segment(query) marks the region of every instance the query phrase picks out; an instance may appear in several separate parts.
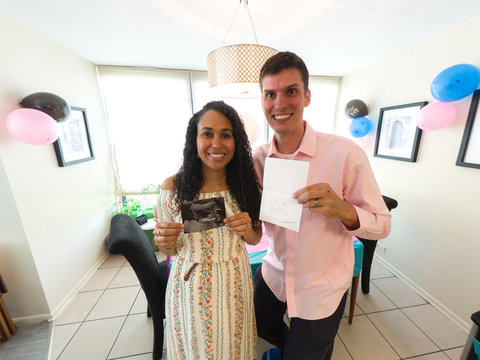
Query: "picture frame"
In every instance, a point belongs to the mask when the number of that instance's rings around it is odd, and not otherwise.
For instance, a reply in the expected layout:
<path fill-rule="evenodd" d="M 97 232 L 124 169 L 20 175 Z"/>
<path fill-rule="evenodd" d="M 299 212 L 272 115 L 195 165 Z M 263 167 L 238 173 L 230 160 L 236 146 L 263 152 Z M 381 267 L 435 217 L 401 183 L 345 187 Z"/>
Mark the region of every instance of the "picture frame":
<path fill-rule="evenodd" d="M 67 120 L 58 123 L 59 129 L 59 138 L 53 143 L 59 167 L 64 167 L 95 159 L 87 118 L 86 109 L 78 107 L 71 107 L 71 113 Z"/>
<path fill-rule="evenodd" d="M 480 95 L 480 89 L 474 91 L 462 139 L 456 163 L 457 166 L 460 166 L 480 169 L 480 112 L 478 110 Z"/>
<path fill-rule="evenodd" d="M 417 116 L 422 107 L 429 103 L 426 101 L 381 108 L 380 111 L 374 151 L 374 156 L 377 157 L 412 162 L 416 162 L 422 131 L 417 125 L 416 120 Z"/>

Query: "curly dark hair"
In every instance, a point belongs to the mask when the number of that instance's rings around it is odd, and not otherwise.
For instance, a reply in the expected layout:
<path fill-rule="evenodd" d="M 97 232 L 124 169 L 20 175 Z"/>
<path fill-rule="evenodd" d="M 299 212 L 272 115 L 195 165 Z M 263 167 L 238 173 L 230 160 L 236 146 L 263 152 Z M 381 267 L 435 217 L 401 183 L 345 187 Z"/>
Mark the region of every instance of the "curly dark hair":
<path fill-rule="evenodd" d="M 285 69 L 289 69 L 293 68 L 299 70 L 302 80 L 304 84 L 304 89 L 305 93 L 307 92 L 309 83 L 309 73 L 307 68 L 304 62 L 299 56 L 292 52 L 284 51 L 285 52 L 280 52 L 270 57 L 264 64 L 261 69 L 259 78 L 260 86 L 263 88 L 262 82 L 264 77 L 267 75 L 275 75 L 279 73 Z"/>
<path fill-rule="evenodd" d="M 241 210 L 248 213 L 252 220 L 253 224 L 257 224 L 259 220 L 259 216 L 261 197 L 259 186 L 253 166 L 252 153 L 251 147 L 243 123 L 235 109 L 228 105 L 222 101 L 211 101 L 204 106 L 201 110 L 194 114 L 188 123 L 183 154 L 183 163 L 173 180 L 173 190 L 175 194 L 175 200 L 177 207 L 185 201 L 192 201 L 204 184 L 202 169 L 202 160 L 198 158 L 197 143 L 198 124 L 205 113 L 210 110 L 216 111 L 228 118 L 232 126 L 235 149 L 233 157 L 226 167 L 226 181 L 231 193 L 233 197 L 238 203 Z"/>

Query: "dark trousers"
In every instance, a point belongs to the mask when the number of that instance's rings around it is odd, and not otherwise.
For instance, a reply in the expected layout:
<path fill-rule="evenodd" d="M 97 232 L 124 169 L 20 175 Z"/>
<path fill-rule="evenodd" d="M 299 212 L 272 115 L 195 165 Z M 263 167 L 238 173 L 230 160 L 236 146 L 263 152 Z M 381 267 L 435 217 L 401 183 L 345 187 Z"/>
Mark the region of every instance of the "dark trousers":
<path fill-rule="evenodd" d="M 344 295 L 336 311 L 329 317 L 317 320 L 307 320 L 295 317 L 290 319 L 290 329 L 285 323 L 283 319 L 287 308 L 287 304 L 277 299 L 264 280 L 262 275 L 260 266 L 257 270 L 254 277 L 254 301 L 258 336 L 264 339 L 280 349 L 283 355 L 284 360 L 330 360 L 333 352 L 334 340 L 338 330 L 340 322 L 344 312 L 347 295 L 347 291 Z"/>

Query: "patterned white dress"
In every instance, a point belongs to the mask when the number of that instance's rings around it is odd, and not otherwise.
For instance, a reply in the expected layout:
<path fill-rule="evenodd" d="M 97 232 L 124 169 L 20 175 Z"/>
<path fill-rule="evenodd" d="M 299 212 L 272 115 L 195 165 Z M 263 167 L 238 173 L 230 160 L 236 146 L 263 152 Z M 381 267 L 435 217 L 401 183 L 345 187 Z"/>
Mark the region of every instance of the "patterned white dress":
<path fill-rule="evenodd" d="M 182 233 L 176 247 L 177 253 L 172 263 L 166 294 L 166 337 L 167 359 L 172 360 L 182 359 L 191 360 L 253 360 L 256 356 L 256 343 L 257 339 L 253 299 L 253 287 L 251 270 L 243 238 L 229 231 L 226 226 L 188 234 Z M 181 213 L 176 211 L 172 192 L 161 189 L 158 206 L 160 220 L 171 222 L 182 222 Z M 240 212 L 237 202 L 233 199 L 229 191 L 211 193 L 200 193 L 198 199 L 224 197 L 227 217 Z"/>

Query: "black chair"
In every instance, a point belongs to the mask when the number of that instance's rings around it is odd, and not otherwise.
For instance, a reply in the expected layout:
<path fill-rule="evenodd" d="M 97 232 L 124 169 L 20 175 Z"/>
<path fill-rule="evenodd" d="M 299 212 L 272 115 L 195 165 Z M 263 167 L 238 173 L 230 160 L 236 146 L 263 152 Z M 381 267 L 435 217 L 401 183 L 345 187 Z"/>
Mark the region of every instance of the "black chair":
<path fill-rule="evenodd" d="M 373 257 L 378 240 L 373 240 L 358 238 L 364 245 L 363 262 L 361 276 L 361 284 L 362 292 L 366 294 L 369 293 L 370 278 L 371 268 Z M 398 202 L 394 199 L 386 196 L 383 196 L 386 205 L 389 210 L 390 211 L 398 206 Z"/>
<path fill-rule="evenodd" d="M 141 286 L 146 296 L 148 304 L 147 315 L 152 317 L 154 334 L 153 355 L 152 359 L 157 360 L 162 358 L 164 334 L 163 320 L 165 317 L 165 292 L 168 279 L 166 265 L 166 261 L 158 262 L 151 244 L 147 236 L 138 224 L 130 216 L 123 214 L 118 214 L 113 216 L 111 220 L 110 233 L 108 240 L 108 250 L 110 254 L 122 254 L 130 264 L 138 277 Z"/>

